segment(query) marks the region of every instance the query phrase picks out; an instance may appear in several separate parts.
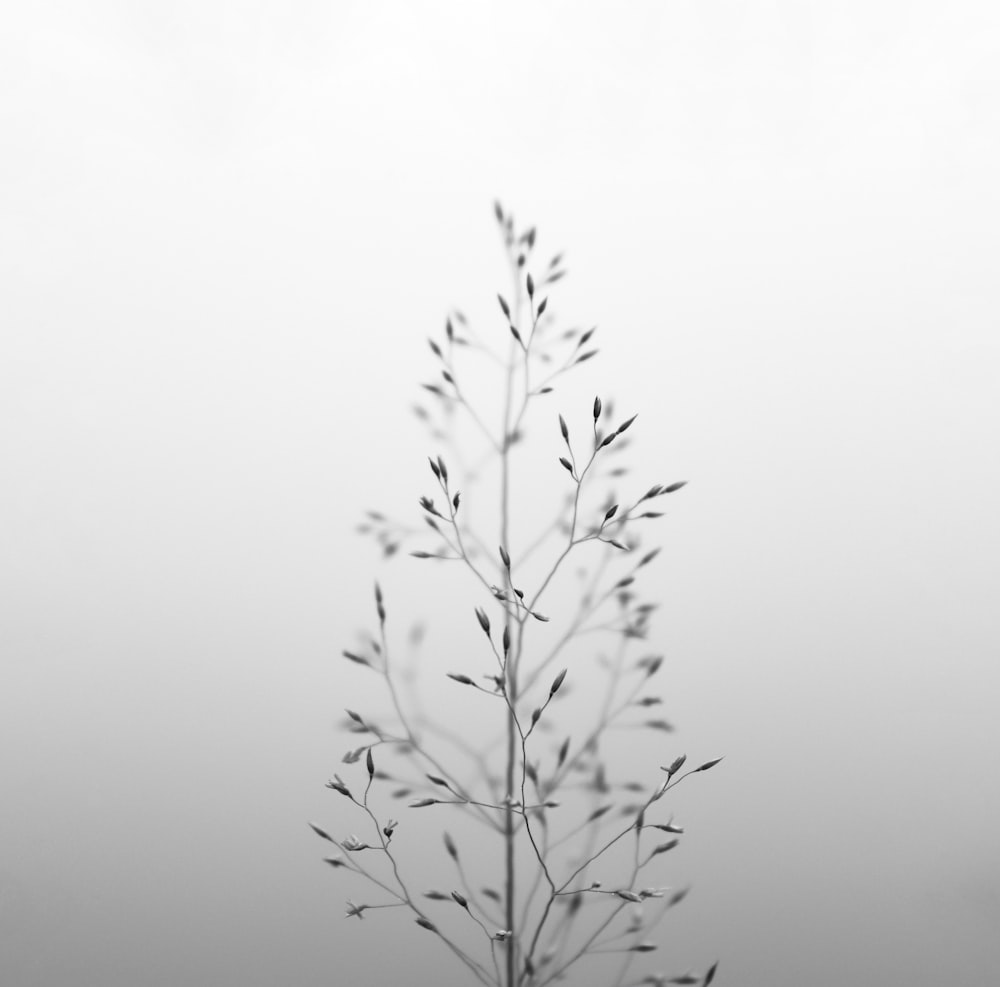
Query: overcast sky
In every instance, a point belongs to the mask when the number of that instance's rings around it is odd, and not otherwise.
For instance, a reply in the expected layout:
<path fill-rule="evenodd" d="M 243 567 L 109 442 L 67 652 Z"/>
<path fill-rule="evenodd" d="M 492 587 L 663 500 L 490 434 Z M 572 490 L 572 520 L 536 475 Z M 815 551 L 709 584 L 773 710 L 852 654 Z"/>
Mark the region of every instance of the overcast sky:
<path fill-rule="evenodd" d="M 499 347 L 507 337 L 493 297 L 510 284 L 491 212 L 495 197 L 538 230 L 541 256 L 565 249 L 569 276 L 551 291 L 559 325 L 596 327 L 600 351 L 531 423 L 539 452 L 519 473 L 515 545 L 538 527 L 532 498 L 561 484 L 555 412 L 583 427 L 595 392 L 638 419 L 629 456 L 637 486 L 688 479 L 653 538 L 667 546 L 646 590 L 661 602 L 649 646 L 668 655 L 663 692 L 677 732 L 649 757 L 728 755 L 678 803 L 689 832 L 663 880 L 695 885 L 647 968 L 676 973 L 721 959 L 718 983 L 774 987 L 988 982 L 1000 958 L 1000 792 L 997 785 L 1000 606 L 998 261 L 1000 244 L 1000 13 L 991 2 L 796 2 L 458 3 L 42 0 L 0 13 L 0 912 L 0 980 L 15 987 L 384 983 L 463 983 L 460 966 L 392 911 L 346 923 L 342 874 L 325 867 L 307 818 L 345 836 L 360 825 L 323 786 L 352 742 L 337 726 L 364 680 L 338 656 L 370 622 L 372 579 L 384 584 L 398 634 L 425 617 L 440 661 L 456 662 L 470 622 L 447 604 L 454 576 L 401 554 L 387 562 L 353 529 L 369 507 L 419 525 L 416 497 L 431 492 L 424 456 L 440 451 L 409 413 L 435 366 L 426 342 L 456 305 Z"/>

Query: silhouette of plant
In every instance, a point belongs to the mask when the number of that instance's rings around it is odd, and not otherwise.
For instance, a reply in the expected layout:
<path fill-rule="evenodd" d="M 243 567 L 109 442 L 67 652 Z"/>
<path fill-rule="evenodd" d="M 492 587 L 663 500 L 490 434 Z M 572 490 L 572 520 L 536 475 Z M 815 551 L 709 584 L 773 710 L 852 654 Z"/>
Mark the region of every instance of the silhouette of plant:
<path fill-rule="evenodd" d="M 392 557 L 405 542 L 430 531 L 431 544 L 408 552 L 424 566 L 456 561 L 469 571 L 481 598 L 473 613 L 484 639 L 481 654 L 448 675 L 446 707 L 481 694 L 479 716 L 502 731 L 484 745 L 419 710 L 415 695 L 403 702 L 402 679 L 393 657 L 399 643 L 387 631 L 387 600 L 375 583 L 376 632 L 344 658 L 384 679 L 391 711 L 385 719 L 347 710 L 346 728 L 364 740 L 343 757 L 345 778 L 335 774 L 326 786 L 348 800 L 363 835 L 338 839 L 312 823 L 314 831 L 341 851 L 326 861 L 376 892 L 370 903 L 347 902 L 347 918 L 386 908 L 406 909 L 419 926 L 436 936 L 478 982 L 499 987 L 540 987 L 579 975 L 581 960 L 600 968 L 601 984 L 711 984 L 718 964 L 701 974 L 633 973 L 633 963 L 658 948 L 651 935 L 662 918 L 687 892 L 641 882 L 677 846 L 683 830 L 665 811 L 666 796 L 685 779 L 716 766 L 721 757 L 688 766 L 684 753 L 669 759 L 649 755 L 654 744 L 629 747 L 619 780 L 605 757 L 609 731 L 623 727 L 669 735 L 673 726 L 655 711 L 663 701 L 648 690 L 663 661 L 660 655 L 628 656 L 635 643 L 646 639 L 655 604 L 639 597 L 641 578 L 660 550 L 641 550 L 641 526 L 664 515 L 654 507 L 686 485 L 681 481 L 644 486 L 620 503 L 611 489 L 595 507 L 590 489 L 601 475 L 616 483 L 629 472 L 615 464 L 637 415 L 616 421 L 610 401 L 588 401 L 582 438 L 551 405 L 555 382 L 596 355 L 594 329 L 557 331 L 547 292 L 566 275 L 561 254 L 541 266 L 535 261 L 536 230 L 517 231 L 513 218 L 497 204 L 494 209 L 512 274 L 513 294 L 497 297 L 508 352 L 498 355 L 457 310 L 447 318 L 443 340 L 428 340 L 440 376 L 422 386 L 431 403 L 414 408 L 436 441 L 450 444 L 451 469 L 441 454 L 428 460 L 437 495 L 418 498 L 426 528 L 407 526 L 372 510 L 361 527 Z M 465 813 L 498 842 L 500 872 L 492 883 L 478 887 L 451 832 L 440 833 L 454 876 L 447 890 L 416 891 L 393 842 L 399 824 L 381 806 L 388 799 L 410 799 L 400 816 L 415 812 Z M 525 442 L 527 420 L 537 404 L 562 445 L 541 485 L 565 484 L 555 517 L 532 539 L 514 539 L 512 529 L 512 448 Z M 563 727 L 559 711 L 576 678 L 593 689 L 594 668 L 581 647 L 595 633 L 612 642 L 612 653 L 595 655 L 604 683 L 597 710 L 584 727 Z M 498 466 L 499 518 L 496 550 L 467 513 L 483 471 Z M 478 351 L 499 365 L 503 410 L 498 431 L 487 425 L 484 390 L 466 383 L 469 358 Z M 539 609 L 571 554 L 587 562 L 576 604 L 548 615 Z M 470 467 L 456 429 L 463 416 L 476 431 L 484 456 Z M 610 882 L 594 879 L 595 865 L 614 866 L 620 875 Z M 471 761 L 472 773 L 462 770 L 458 758 Z"/>

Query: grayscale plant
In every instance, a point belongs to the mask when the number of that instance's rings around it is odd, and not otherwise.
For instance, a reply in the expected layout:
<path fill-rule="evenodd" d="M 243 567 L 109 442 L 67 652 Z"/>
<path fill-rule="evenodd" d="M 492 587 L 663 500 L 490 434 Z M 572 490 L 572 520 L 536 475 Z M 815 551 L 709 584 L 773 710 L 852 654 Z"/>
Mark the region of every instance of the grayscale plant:
<path fill-rule="evenodd" d="M 581 414 L 553 410 L 554 383 L 594 355 L 593 330 L 559 329 L 547 293 L 566 275 L 561 254 L 538 263 L 534 228 L 520 231 L 498 203 L 494 210 L 512 273 L 513 293 L 498 296 L 504 356 L 456 310 L 448 317 L 442 340 L 429 340 L 438 378 L 421 386 L 430 401 L 414 409 L 449 454 L 429 457 L 435 493 L 418 497 L 425 527 L 402 524 L 372 510 L 360 530 L 376 539 L 386 557 L 411 541 L 408 564 L 423 567 L 455 562 L 469 572 L 479 602 L 465 618 L 452 607 L 445 617 L 478 622 L 482 651 L 443 677 L 437 693 L 445 711 L 459 699 L 478 702 L 484 737 L 445 729 L 446 716 L 426 714 L 408 692 L 394 656 L 401 643 L 387 624 L 387 600 L 375 584 L 375 630 L 344 658 L 384 680 L 386 709 L 376 715 L 347 710 L 346 728 L 361 740 L 326 786 L 350 803 L 342 814 L 357 833 L 340 838 L 311 823 L 314 832 L 341 851 L 326 861 L 351 881 L 346 917 L 362 920 L 377 909 L 401 909 L 445 946 L 477 982 L 498 987 L 542 987 L 555 982 L 581 983 L 586 969 L 593 982 L 615 986 L 712 983 L 718 964 L 699 974 L 640 971 L 657 949 L 656 927 L 687 890 L 659 886 L 666 860 L 684 831 L 669 814 L 670 792 L 687 778 L 716 766 L 719 757 L 689 763 L 685 754 L 668 750 L 672 724 L 656 712 L 663 700 L 649 690 L 664 661 L 658 654 L 630 655 L 635 643 L 647 640 L 655 604 L 639 596 L 640 585 L 660 550 L 642 548 L 642 528 L 664 515 L 660 506 L 686 482 L 646 483 L 620 502 L 613 491 L 629 471 L 618 464 L 636 415 L 617 420 L 609 401 L 588 400 Z M 541 485 L 538 471 L 515 473 L 511 449 L 524 444 L 529 417 L 541 421 L 558 446 L 543 486 L 564 485 L 553 519 L 534 537 L 514 537 L 511 506 L 514 484 Z M 467 383 L 470 359 L 477 351 L 498 365 L 499 428 L 489 427 L 485 385 Z M 486 470 L 496 468 L 499 521 L 493 534 L 468 518 Z M 442 854 L 442 889 L 418 889 L 403 854 L 419 849 L 421 858 Z M 560 712 L 573 685 L 593 691 L 600 690 L 594 713 L 568 729 Z M 439 843 L 406 846 L 401 838 L 414 814 L 440 813 Z M 466 856 L 455 837 L 456 813 L 480 826 L 493 849 Z M 607 756 L 611 730 L 648 730 L 652 740 L 629 747 L 619 771 Z M 582 566 L 575 603 L 550 609 L 558 574 L 565 579 L 571 554 Z M 481 445 L 473 462 L 457 431 L 463 417 Z M 593 486 L 603 476 L 608 488 L 596 501 Z"/>

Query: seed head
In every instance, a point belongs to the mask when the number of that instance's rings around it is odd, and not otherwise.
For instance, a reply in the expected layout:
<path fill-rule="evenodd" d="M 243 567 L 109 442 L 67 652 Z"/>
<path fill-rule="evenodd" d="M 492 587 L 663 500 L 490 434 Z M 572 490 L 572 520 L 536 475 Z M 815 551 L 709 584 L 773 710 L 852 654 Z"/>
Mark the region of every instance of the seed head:
<path fill-rule="evenodd" d="M 345 913 L 345 917 L 356 917 L 360 919 L 364 919 L 363 911 L 370 906 L 365 904 L 357 905 L 348 898 L 347 903 L 348 907 Z"/>
<path fill-rule="evenodd" d="M 651 719 L 645 722 L 646 727 L 659 730 L 666 732 L 673 732 L 674 726 L 666 720 L 661 718 L 659 719 Z"/>
<path fill-rule="evenodd" d="M 557 676 L 550 687 L 550 697 L 556 693 L 561 686 L 567 673 L 567 669 L 563 669 Z"/>
<path fill-rule="evenodd" d="M 661 770 L 667 771 L 668 777 L 677 773 L 686 761 L 687 755 L 685 754 L 677 757 L 669 766 L 665 767 L 661 766 Z"/>
<path fill-rule="evenodd" d="M 312 830 L 323 839 L 331 842 L 335 842 L 331 836 L 325 831 L 316 825 L 310 822 L 309 825 Z"/>
<path fill-rule="evenodd" d="M 652 852 L 650 856 L 655 856 L 669 851 L 676 847 L 680 841 L 674 839 L 658 845 Z"/>
<path fill-rule="evenodd" d="M 560 747 L 557 758 L 557 767 L 561 767 L 565 761 L 568 751 L 570 742 L 570 738 L 567 736 Z"/>
<path fill-rule="evenodd" d="M 719 757 L 710 760 L 702 764 L 698 767 L 694 769 L 692 773 L 705 771 L 717 765 L 724 757 Z"/>
<path fill-rule="evenodd" d="M 663 659 L 662 656 L 652 656 L 645 662 L 647 678 L 651 677 L 658 671 L 662 664 Z"/>
<path fill-rule="evenodd" d="M 367 659 L 352 652 L 345 650 L 342 653 L 345 658 L 355 663 L 371 667 L 371 662 Z"/>
<path fill-rule="evenodd" d="M 489 618 L 483 609 L 477 607 L 475 611 L 478 621 L 483 631 L 488 635 L 490 634 L 490 623 Z"/>
<path fill-rule="evenodd" d="M 641 567 L 646 565 L 654 559 L 662 551 L 659 547 L 645 554 L 636 567 Z"/>

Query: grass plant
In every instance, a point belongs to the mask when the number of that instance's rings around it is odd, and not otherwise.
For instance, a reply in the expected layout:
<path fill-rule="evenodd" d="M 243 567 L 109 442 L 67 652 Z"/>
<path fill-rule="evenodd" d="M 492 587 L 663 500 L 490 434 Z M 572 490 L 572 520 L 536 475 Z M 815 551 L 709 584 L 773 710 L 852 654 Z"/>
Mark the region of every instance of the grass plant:
<path fill-rule="evenodd" d="M 345 724 L 358 741 L 326 786 L 347 802 L 340 810 L 360 836 L 337 837 L 313 823 L 313 831 L 339 851 L 325 861 L 363 890 L 348 898 L 346 917 L 360 920 L 388 908 L 407 914 L 466 969 L 469 982 L 508 987 L 590 982 L 617 986 L 713 983 L 717 963 L 702 972 L 642 972 L 657 952 L 656 927 L 687 892 L 657 883 L 684 830 L 669 813 L 670 792 L 687 779 L 715 767 L 722 758 L 692 761 L 669 747 L 673 725 L 658 712 L 663 700 L 652 690 L 664 659 L 657 653 L 632 654 L 648 637 L 655 604 L 641 596 L 641 587 L 660 550 L 643 546 L 643 530 L 663 516 L 663 506 L 686 482 L 646 483 L 619 501 L 615 489 L 630 473 L 620 462 L 638 416 L 616 417 L 611 402 L 597 397 L 563 416 L 554 406 L 557 383 L 596 354 L 593 330 L 561 329 L 548 298 L 566 274 L 562 255 L 539 261 L 535 228 L 522 230 L 498 203 L 494 211 L 511 275 L 511 292 L 497 296 L 498 326 L 478 334 L 460 311 L 450 313 L 441 338 L 428 340 L 436 371 L 415 411 L 447 453 L 428 457 L 432 491 L 417 500 L 423 524 L 412 526 L 371 510 L 361 527 L 389 558 L 410 543 L 406 565 L 431 566 L 455 563 L 468 573 L 477 605 L 448 617 L 477 624 L 480 649 L 437 683 L 445 713 L 425 714 L 395 660 L 400 635 L 391 632 L 385 593 L 375 583 L 373 630 L 343 656 L 361 673 L 374 674 L 384 683 L 386 709 L 376 715 L 348 709 Z M 419 887 L 396 838 L 415 814 L 437 813 L 441 828 L 434 845 L 447 875 L 438 888 Z M 514 531 L 512 502 L 515 486 L 563 487 L 552 517 L 534 536 Z M 515 468 L 515 453 L 526 444 L 529 422 L 541 427 L 554 447 L 548 472 Z M 489 856 L 477 849 L 474 870 L 455 837 L 456 813 L 478 826 L 478 848 L 493 840 Z M 447 709 L 474 702 L 483 737 L 447 728 Z M 500 415 L 491 426 L 488 386 L 470 379 L 476 355 L 492 362 Z M 473 520 L 470 506 L 491 501 L 479 492 L 490 469 L 499 516 L 492 530 Z M 555 591 L 573 559 L 580 588 L 573 605 L 562 604 Z M 596 707 L 570 717 L 568 694 L 593 692 L 598 681 Z M 611 734 L 643 730 L 652 740 L 615 747 Z M 463 421 L 478 449 L 460 441 Z"/>

